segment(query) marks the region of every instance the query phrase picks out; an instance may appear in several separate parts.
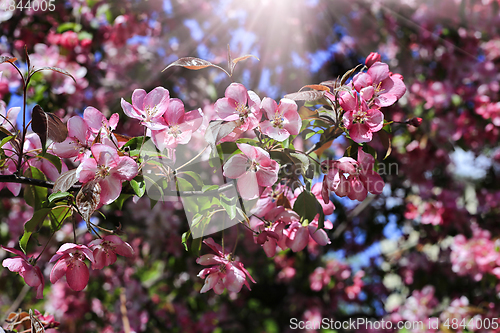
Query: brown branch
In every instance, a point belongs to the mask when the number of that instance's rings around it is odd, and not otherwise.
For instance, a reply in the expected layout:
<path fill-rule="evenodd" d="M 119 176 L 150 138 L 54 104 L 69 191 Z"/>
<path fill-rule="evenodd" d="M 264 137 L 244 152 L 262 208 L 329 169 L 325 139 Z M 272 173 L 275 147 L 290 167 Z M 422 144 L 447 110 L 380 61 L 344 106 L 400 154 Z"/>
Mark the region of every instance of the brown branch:
<path fill-rule="evenodd" d="M 0 175 L 0 183 L 17 183 L 36 186 L 52 189 L 54 185 L 54 182 L 20 176 L 13 174 L 11 175 Z M 167 191 L 163 192 L 163 196 L 176 196 L 180 195 L 184 197 L 215 194 L 224 192 L 234 187 L 234 183 L 233 182 L 227 183 L 221 186 L 217 189 L 204 192 L 200 191 Z M 73 185 L 68 191 L 79 191 L 82 185 Z M 133 194 L 135 193 L 132 188 L 128 188 L 127 191 L 122 192 L 125 194 Z"/>

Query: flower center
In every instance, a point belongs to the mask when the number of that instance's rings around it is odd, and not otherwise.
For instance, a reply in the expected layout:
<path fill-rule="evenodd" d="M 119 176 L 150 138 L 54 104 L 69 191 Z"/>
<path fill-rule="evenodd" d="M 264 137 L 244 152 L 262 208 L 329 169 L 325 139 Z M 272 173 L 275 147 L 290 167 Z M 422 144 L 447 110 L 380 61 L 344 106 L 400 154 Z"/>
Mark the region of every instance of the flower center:
<path fill-rule="evenodd" d="M 256 161 L 254 160 L 248 165 L 247 170 L 248 171 L 256 172 L 257 171 L 260 164 Z"/>
<path fill-rule="evenodd" d="M 353 123 L 359 123 L 363 124 L 367 119 L 367 112 L 363 111 L 357 111 L 354 116 Z"/>
<path fill-rule="evenodd" d="M 156 104 L 154 107 L 151 108 L 148 104 L 148 106 L 146 106 L 144 110 L 147 116 L 143 116 L 147 122 L 148 121 L 149 121 L 153 115 L 157 112 L 157 108 Z"/>
<path fill-rule="evenodd" d="M 172 135 L 176 138 L 182 133 L 178 125 L 172 125 L 174 126 L 170 126 L 168 130 L 168 134 Z"/>
<path fill-rule="evenodd" d="M 274 125 L 273 126 L 278 128 L 281 129 L 283 128 L 284 118 L 282 115 L 278 114 L 276 114 L 274 120 L 273 120 L 270 122 Z"/>
<path fill-rule="evenodd" d="M 99 165 L 97 170 L 95 174 L 96 178 L 99 178 L 104 179 L 107 175 L 108 177 L 109 173 L 110 167 L 106 167 L 106 166 Z"/>
<path fill-rule="evenodd" d="M 244 121 L 248 116 L 248 115 L 250 112 L 249 108 L 244 104 L 238 104 L 236 108 L 237 113 L 238 112 L 240 119 L 240 121 Z"/>

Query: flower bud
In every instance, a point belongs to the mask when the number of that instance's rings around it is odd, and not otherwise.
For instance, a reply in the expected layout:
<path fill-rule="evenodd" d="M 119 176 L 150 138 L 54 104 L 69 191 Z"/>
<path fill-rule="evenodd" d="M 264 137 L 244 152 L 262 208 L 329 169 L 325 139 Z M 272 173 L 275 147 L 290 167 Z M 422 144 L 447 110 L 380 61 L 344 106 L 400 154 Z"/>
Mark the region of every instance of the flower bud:
<path fill-rule="evenodd" d="M 417 117 L 413 117 L 415 118 L 412 118 L 406 121 L 406 123 L 415 127 L 419 127 L 420 126 L 422 122 L 422 118 Z"/>
<path fill-rule="evenodd" d="M 372 66 L 375 62 L 377 62 L 381 61 L 381 55 L 375 52 L 371 52 L 368 56 L 365 61 L 365 64 L 368 68 Z"/>

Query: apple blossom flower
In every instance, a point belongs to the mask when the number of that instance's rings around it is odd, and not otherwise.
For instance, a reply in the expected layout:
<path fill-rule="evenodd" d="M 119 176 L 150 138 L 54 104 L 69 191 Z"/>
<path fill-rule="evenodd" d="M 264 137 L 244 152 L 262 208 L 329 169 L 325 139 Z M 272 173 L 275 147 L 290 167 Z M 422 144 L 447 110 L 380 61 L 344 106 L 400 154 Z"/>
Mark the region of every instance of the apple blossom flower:
<path fill-rule="evenodd" d="M 199 293 L 204 293 L 211 289 L 213 289 L 216 294 L 222 294 L 225 288 L 232 292 L 239 292 L 244 284 L 250 291 L 250 287 L 246 279 L 247 276 L 253 283 L 256 283 L 247 270 L 246 270 L 241 262 L 235 261 L 231 253 L 224 253 L 221 246 L 215 243 L 211 237 L 202 241 L 213 250 L 217 254 L 205 254 L 196 260 L 197 263 L 203 265 L 216 265 L 209 268 L 205 268 L 197 275 L 200 277 L 205 279 L 205 284 Z"/>
<path fill-rule="evenodd" d="M 374 157 L 362 151 L 362 147 L 358 147 L 358 161 L 348 157 L 344 157 L 336 161 L 324 161 L 322 165 L 328 167 L 328 172 L 323 181 L 322 196 L 326 203 L 328 198 L 328 190 L 333 190 L 339 197 L 347 196 L 351 199 L 361 201 L 365 199 L 368 192 L 375 194 L 379 194 L 383 192 L 384 182 L 380 175 L 373 170 L 374 164 Z"/>
<path fill-rule="evenodd" d="M 151 133 L 152 140 L 160 151 L 162 151 L 166 148 L 174 148 L 179 144 L 187 144 L 190 140 L 193 132 L 194 132 L 202 125 L 203 117 L 200 110 L 194 110 L 186 113 L 184 109 L 184 105 L 182 101 L 176 98 L 171 99 L 162 117 L 159 117 L 156 127 L 165 126 L 159 130 L 152 130 Z"/>
<path fill-rule="evenodd" d="M 308 229 L 302 226 L 300 222 L 292 222 L 288 229 L 285 230 L 285 234 L 287 235 L 286 244 L 293 252 L 298 252 L 303 250 L 307 246 L 309 239 L 309 233 Z"/>
<path fill-rule="evenodd" d="M 78 245 L 71 243 L 67 243 L 62 245 L 56 253 L 50 260 L 49 262 L 56 262 L 51 271 L 50 278 L 51 284 L 56 282 L 65 275 L 69 287 L 75 291 L 82 291 L 86 286 L 89 279 L 89 271 L 85 262 L 85 258 L 89 259 L 94 264 L 94 258 L 91 250 L 86 245 Z"/>
<path fill-rule="evenodd" d="M 225 97 L 217 100 L 214 107 L 216 112 L 222 120 L 229 121 L 236 121 L 238 126 L 228 137 L 226 140 L 234 140 L 242 133 L 248 130 L 251 130 L 257 127 L 261 119 L 260 98 L 253 91 L 249 91 L 241 84 L 237 83 L 233 83 L 225 90 Z"/>
<path fill-rule="evenodd" d="M 13 125 L 15 126 L 17 121 L 17 117 L 21 109 L 20 107 L 14 107 L 10 108 L 7 112 L 6 108 L 6 104 L 4 101 L 0 101 L 0 125 L 9 131 L 13 129 Z"/>
<path fill-rule="evenodd" d="M 101 138 L 101 143 L 107 144 L 113 146 L 118 143 L 116 138 L 112 132 L 116 129 L 119 119 L 118 113 L 114 113 L 109 120 L 102 114 L 102 112 L 95 108 L 90 106 L 85 109 L 83 118 L 89 127 L 90 131 L 94 134 L 100 134 Z"/>
<path fill-rule="evenodd" d="M 135 89 L 132 95 L 132 104 L 128 103 L 122 98 L 120 103 L 125 114 L 129 117 L 140 120 L 141 124 L 152 130 L 160 130 L 166 127 L 161 124 L 160 117 L 166 112 L 171 100 L 168 90 L 162 87 L 157 87 L 148 93 L 142 89 Z"/>
<path fill-rule="evenodd" d="M 109 204 L 119 197 L 122 187 L 122 182 L 126 180 L 131 180 L 137 175 L 138 171 L 137 163 L 131 158 L 127 156 L 119 156 L 115 148 L 102 144 L 94 144 L 91 148 L 93 158 L 86 158 L 78 167 L 76 173 L 80 182 L 85 183 L 97 178 L 101 187 L 100 202 L 101 205 Z"/>
<path fill-rule="evenodd" d="M 134 255 L 134 251 L 130 245 L 122 240 L 121 238 L 115 235 L 107 235 L 101 239 L 97 239 L 93 241 L 88 245 L 93 252 L 94 261 L 92 264 L 92 269 L 101 269 L 106 266 L 108 266 L 116 262 L 117 258 L 116 253 L 123 256 L 130 257 Z"/>
<path fill-rule="evenodd" d="M 55 165 L 47 159 L 42 157 L 35 157 L 42 152 L 42 146 L 41 141 L 39 137 L 36 133 L 31 133 L 26 136 L 26 140 L 24 143 L 23 150 L 26 155 L 30 156 L 26 164 L 24 164 L 24 168 L 29 168 L 27 167 L 32 166 L 42 171 L 47 178 L 54 181 L 59 177 L 60 173 Z M 66 172 L 68 169 L 65 163 L 61 161 L 61 173 Z M 51 149 L 48 149 L 48 153 L 52 152 Z"/>
<path fill-rule="evenodd" d="M 3 147 L 4 153 L 6 157 L 3 162 L 0 166 L 0 175 L 11 175 L 15 173 L 17 169 L 16 167 L 16 163 L 12 157 L 13 153 L 12 152 L 12 147 L 9 141 Z M 18 183 L 5 183 L 1 182 L 0 185 L 0 191 L 5 187 L 15 196 L 19 195 L 22 185 Z"/>
<path fill-rule="evenodd" d="M 92 131 L 85 120 L 77 115 L 69 119 L 67 123 L 68 133 L 68 137 L 63 142 L 59 143 L 55 142 L 52 147 L 54 154 L 62 158 L 66 158 L 77 157 L 75 161 L 80 161 L 86 156 L 90 156 L 90 148 L 94 140 L 92 136 Z"/>
<path fill-rule="evenodd" d="M 345 128 L 349 130 L 349 135 L 355 142 L 360 143 L 372 141 L 372 133 L 376 132 L 382 129 L 383 125 L 384 116 L 382 112 L 376 109 L 369 109 L 365 100 L 361 99 L 361 100 L 356 96 L 351 95 L 349 92 L 343 91 L 340 95 L 340 104 L 344 110 L 343 121 Z"/>
<path fill-rule="evenodd" d="M 318 245 L 324 246 L 331 243 L 331 242 L 327 234 L 324 229 L 330 230 L 333 229 L 333 225 L 331 221 L 327 220 L 324 221 L 324 228 L 322 229 L 319 228 L 319 223 L 317 219 L 314 219 L 308 226 L 308 230 L 311 237 Z"/>
<path fill-rule="evenodd" d="M 265 112 L 268 120 L 262 122 L 260 126 L 262 133 L 280 142 L 286 140 L 291 135 L 297 135 L 301 129 L 302 122 L 297 110 L 297 104 L 293 100 L 285 98 L 281 99 L 279 106 L 273 99 L 267 97 L 263 99 L 261 106 Z"/>
<path fill-rule="evenodd" d="M 390 73 L 388 64 L 380 62 L 375 62 L 370 67 L 366 73 L 359 73 L 353 77 L 353 84 L 355 88 L 361 95 L 365 101 L 369 101 L 373 99 L 373 104 L 379 107 L 386 107 L 394 104 L 397 100 L 403 96 L 406 91 L 406 87 L 402 80 L 402 76 L 398 74 L 394 74 Z"/>
<path fill-rule="evenodd" d="M 223 172 L 224 176 L 237 180 L 237 188 L 242 198 L 248 200 L 254 199 L 259 197 L 259 186 L 271 186 L 277 181 L 279 166 L 277 162 L 271 159 L 269 153 L 259 147 L 254 147 L 249 144 L 236 144 L 243 154 L 238 154 L 231 157 L 225 164 L 223 168 Z"/>
<path fill-rule="evenodd" d="M 29 258 L 21 251 L 11 248 L 5 247 L 0 245 L 1 248 L 6 251 L 17 255 L 17 257 L 4 259 L 2 263 L 2 266 L 8 269 L 12 272 L 18 273 L 24 279 L 26 284 L 37 289 L 36 299 L 43 299 L 44 279 L 42 273 L 39 267 L 32 265 Z"/>

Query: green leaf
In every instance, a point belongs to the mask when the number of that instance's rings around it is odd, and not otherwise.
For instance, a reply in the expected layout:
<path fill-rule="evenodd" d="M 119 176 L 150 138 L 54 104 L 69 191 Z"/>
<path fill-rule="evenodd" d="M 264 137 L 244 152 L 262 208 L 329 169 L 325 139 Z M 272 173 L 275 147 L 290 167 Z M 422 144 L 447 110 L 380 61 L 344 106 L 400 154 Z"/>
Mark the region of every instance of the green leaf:
<path fill-rule="evenodd" d="M 72 208 L 71 206 L 63 205 L 59 206 L 57 206 L 52 209 L 49 215 L 51 223 L 51 230 L 54 232 L 60 229 L 61 226 L 65 219 L 71 216 L 70 212 L 71 212 Z"/>
<path fill-rule="evenodd" d="M 201 192 L 202 191 L 204 193 L 208 191 L 215 190 L 217 190 L 219 187 L 219 185 L 204 185 L 203 184 Z"/>
<path fill-rule="evenodd" d="M 48 198 L 49 202 L 52 202 L 58 199 L 65 198 L 73 195 L 68 192 L 57 192 L 55 193 L 50 194 Z"/>
<path fill-rule="evenodd" d="M 193 178 L 199 186 L 203 186 L 203 182 L 198 174 L 192 171 L 183 171 L 178 173 L 179 174 L 185 174 Z"/>
<path fill-rule="evenodd" d="M 302 191 L 297 198 L 292 209 L 296 212 L 305 220 L 312 221 L 318 212 L 317 211 L 317 200 L 313 194 L 307 191 Z"/>
<path fill-rule="evenodd" d="M 42 158 L 48 161 L 54 165 L 57 169 L 60 174 L 61 172 L 62 164 L 60 158 L 54 155 L 48 153 L 44 153 L 37 156 L 35 157 L 40 158 Z"/>
<path fill-rule="evenodd" d="M 226 196 L 221 195 L 220 203 L 226 211 L 230 218 L 233 219 L 236 217 L 236 210 L 237 198 L 228 199 Z"/>
<path fill-rule="evenodd" d="M 32 232 L 36 231 L 38 227 L 45 219 L 49 213 L 52 209 L 53 208 L 43 208 L 35 211 L 31 219 L 27 221 L 24 225 L 24 230 L 27 231 Z"/>
<path fill-rule="evenodd" d="M 177 186 L 180 192 L 181 191 L 189 191 L 194 190 L 194 188 L 192 184 L 188 181 L 185 179 L 180 177 L 176 177 L 177 182 Z"/>
<path fill-rule="evenodd" d="M 122 149 L 126 147 L 128 147 L 132 150 L 133 149 L 140 149 L 141 146 L 144 139 L 143 140 L 143 136 L 139 136 L 141 137 L 135 137 L 131 139 L 122 146 Z"/>
<path fill-rule="evenodd" d="M 200 222 L 203 217 L 203 215 L 199 213 L 198 213 L 194 215 L 193 218 L 191 222 L 191 227 L 195 228 L 198 227 L 198 223 Z"/>
<path fill-rule="evenodd" d="M 144 178 L 142 176 L 138 176 L 131 180 L 130 179 L 130 184 L 135 193 L 138 197 L 142 197 L 145 193 L 146 189 L 146 186 Z"/>
<path fill-rule="evenodd" d="M 184 232 L 182 235 L 182 243 L 186 251 L 190 250 L 189 249 L 187 243 L 187 241 L 191 234 L 189 230 L 188 232 Z"/>
<path fill-rule="evenodd" d="M 122 210 L 124 202 L 129 198 L 133 196 L 132 194 L 122 194 L 116 199 L 115 203 L 117 204 L 119 210 Z"/>
<path fill-rule="evenodd" d="M 0 141 L 0 147 L 4 147 L 2 146 L 4 145 L 16 136 L 12 135 L 9 135 L 11 136 L 8 136 L 4 138 Z"/>
<path fill-rule="evenodd" d="M 305 140 L 307 140 L 313 136 L 317 134 L 318 133 L 312 132 L 308 133 L 305 135 Z"/>
<path fill-rule="evenodd" d="M 153 209 L 155 205 L 156 205 L 158 201 L 150 198 L 150 209 Z"/>
<path fill-rule="evenodd" d="M 26 254 L 27 245 L 30 238 L 32 234 L 32 232 L 27 232 L 25 231 L 19 242 L 20 247 L 22 251 Z"/>
<path fill-rule="evenodd" d="M 48 189 L 43 187 L 31 185 L 27 185 L 24 190 L 24 198 L 27 204 L 36 209 L 34 210 L 39 210 L 45 202 L 48 194 Z M 30 165 L 30 168 L 26 170 L 25 176 L 29 178 L 39 179 L 42 180 L 46 180 L 45 175 L 38 169 Z"/>
<path fill-rule="evenodd" d="M 76 32 L 79 32 L 82 28 L 82 26 L 80 24 L 72 22 L 65 22 L 67 23 L 60 24 L 57 29 L 57 32 L 60 33 L 70 30 L 72 30 Z"/>

